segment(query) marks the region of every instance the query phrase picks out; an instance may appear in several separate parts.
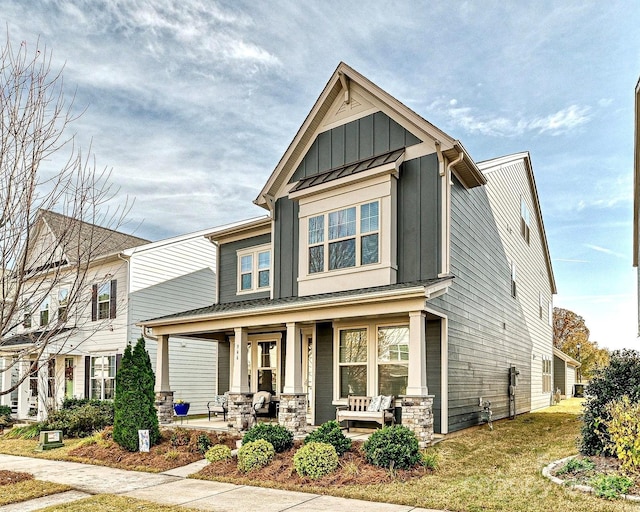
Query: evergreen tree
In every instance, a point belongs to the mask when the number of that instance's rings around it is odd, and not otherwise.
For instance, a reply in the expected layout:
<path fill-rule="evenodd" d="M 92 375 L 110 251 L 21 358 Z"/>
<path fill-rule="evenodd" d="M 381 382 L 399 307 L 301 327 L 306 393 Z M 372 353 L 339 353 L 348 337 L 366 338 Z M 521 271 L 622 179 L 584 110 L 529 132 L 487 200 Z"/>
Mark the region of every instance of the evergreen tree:
<path fill-rule="evenodd" d="M 157 444 L 160 438 L 158 419 L 155 408 L 154 377 L 149 356 L 145 348 L 144 338 L 140 337 L 133 349 L 128 345 L 123 356 L 120 368 L 116 375 L 116 385 L 114 405 L 115 413 L 113 439 L 121 446 L 130 451 L 135 451 L 139 450 L 138 439 L 138 430 L 149 430 L 150 445 Z"/>

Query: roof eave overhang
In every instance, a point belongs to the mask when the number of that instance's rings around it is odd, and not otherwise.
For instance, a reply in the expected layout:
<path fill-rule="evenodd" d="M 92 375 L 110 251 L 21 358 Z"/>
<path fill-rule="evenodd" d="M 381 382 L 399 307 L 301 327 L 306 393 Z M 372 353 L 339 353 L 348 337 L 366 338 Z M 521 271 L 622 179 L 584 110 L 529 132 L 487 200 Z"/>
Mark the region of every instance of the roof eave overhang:
<path fill-rule="evenodd" d="M 147 329 L 147 328 L 156 329 L 192 323 L 199 323 L 214 320 L 234 319 L 240 317 L 245 318 L 255 316 L 285 314 L 289 312 L 297 312 L 308 311 L 353 304 L 361 305 L 404 300 L 417 299 L 423 301 L 423 310 L 426 305 L 426 301 L 433 299 L 445 293 L 451 284 L 454 276 L 449 276 L 429 285 L 418 285 L 414 287 L 368 293 L 354 294 L 340 297 L 320 298 L 301 303 L 297 302 L 282 304 L 267 305 L 263 307 L 241 310 L 234 310 L 226 312 L 204 314 L 175 318 L 164 318 L 140 322 L 135 325 Z"/>
<path fill-rule="evenodd" d="M 452 170 L 464 186 L 469 189 L 487 184 L 487 179 L 464 147 L 461 142 L 456 140 L 451 147 L 442 151 L 442 154 L 450 161 L 456 161 L 462 153 L 463 157 L 458 163 L 453 166 Z"/>

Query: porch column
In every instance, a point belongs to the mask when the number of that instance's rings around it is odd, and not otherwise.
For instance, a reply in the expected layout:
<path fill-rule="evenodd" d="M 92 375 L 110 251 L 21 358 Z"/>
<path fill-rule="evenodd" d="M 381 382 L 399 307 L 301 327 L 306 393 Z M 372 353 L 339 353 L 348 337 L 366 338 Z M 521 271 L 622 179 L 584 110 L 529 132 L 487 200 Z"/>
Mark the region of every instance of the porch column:
<path fill-rule="evenodd" d="M 283 392 L 289 394 L 299 394 L 303 393 L 302 378 L 302 347 L 301 330 L 299 324 L 293 323 L 287 323 L 286 348 L 286 356 L 285 379 Z"/>
<path fill-rule="evenodd" d="M 2 377 L 0 385 L 2 390 L 8 390 L 11 386 L 11 374 L 12 370 L 8 368 L 11 364 L 11 358 L 5 356 L 2 360 Z M 8 406 L 11 406 L 11 393 L 9 393 L 0 397 L 0 404 Z"/>
<path fill-rule="evenodd" d="M 302 333 L 298 323 L 287 323 L 285 371 L 285 379 L 283 391 L 280 395 L 279 423 L 297 435 L 305 434 L 307 425 L 307 395 L 304 391 L 302 380 Z"/>
<path fill-rule="evenodd" d="M 409 356 L 408 379 L 406 394 L 414 396 L 424 396 L 428 395 L 427 380 L 427 371 L 426 367 L 427 363 L 426 338 L 426 315 L 424 311 L 415 311 L 409 313 L 410 320 L 409 325 Z"/>
<path fill-rule="evenodd" d="M 172 422 L 173 418 L 173 393 L 170 389 L 169 370 L 169 335 L 158 335 L 157 340 L 156 380 L 155 386 L 156 396 L 156 404 L 158 419 L 160 424 L 167 424 Z"/>
<path fill-rule="evenodd" d="M 26 373 L 26 377 L 18 387 L 18 407 L 17 414 L 19 419 L 27 419 L 30 407 L 30 361 L 24 359 L 17 362 L 19 373 L 19 377 L 22 378 Z"/>
<path fill-rule="evenodd" d="M 233 356 L 234 360 L 233 365 L 233 370 L 230 389 L 230 393 L 249 393 L 250 391 L 248 384 L 248 336 L 246 328 L 235 328 L 234 350 Z"/>
<path fill-rule="evenodd" d="M 38 396 L 37 421 L 44 421 L 48 415 L 48 404 L 49 400 L 48 393 L 48 360 L 46 359 L 39 360 L 38 377 Z"/>

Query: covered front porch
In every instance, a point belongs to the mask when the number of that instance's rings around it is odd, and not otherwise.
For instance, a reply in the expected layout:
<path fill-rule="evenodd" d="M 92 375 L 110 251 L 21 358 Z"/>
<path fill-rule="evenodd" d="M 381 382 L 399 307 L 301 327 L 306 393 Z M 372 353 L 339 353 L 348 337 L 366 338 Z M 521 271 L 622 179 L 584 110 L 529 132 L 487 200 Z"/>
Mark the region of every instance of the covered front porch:
<path fill-rule="evenodd" d="M 423 445 L 431 442 L 434 432 L 434 417 L 439 432 L 446 431 L 446 367 L 446 317 L 426 308 L 426 300 L 442 286 L 430 287 L 422 283 L 412 286 L 391 286 L 365 292 L 346 292 L 286 300 L 260 300 L 211 306 L 205 309 L 143 323 L 146 333 L 154 336 L 158 343 L 156 380 L 157 404 L 161 423 L 167 424 L 173 417 L 173 394 L 169 380 L 168 338 L 172 335 L 188 335 L 218 342 L 218 394 L 228 393 L 227 429 L 241 433 L 254 423 L 253 396 L 260 391 L 268 391 L 278 403 L 277 422 L 300 436 L 315 426 L 335 418 L 336 406 L 346 404 L 349 395 L 393 395 L 395 399 L 396 421 L 414 430 Z M 429 379 L 438 395 L 430 394 Z"/>

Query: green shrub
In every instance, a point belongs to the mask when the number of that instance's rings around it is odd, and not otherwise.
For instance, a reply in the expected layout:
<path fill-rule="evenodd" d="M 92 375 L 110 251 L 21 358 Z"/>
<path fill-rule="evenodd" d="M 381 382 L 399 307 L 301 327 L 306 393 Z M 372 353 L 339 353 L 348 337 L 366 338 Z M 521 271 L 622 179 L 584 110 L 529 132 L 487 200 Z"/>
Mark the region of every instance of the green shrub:
<path fill-rule="evenodd" d="M 243 444 L 262 439 L 268 441 L 274 448 L 277 454 L 290 449 L 293 445 L 293 434 L 283 426 L 276 424 L 258 423 L 246 432 L 242 440 Z"/>
<path fill-rule="evenodd" d="M 343 433 L 338 422 L 334 420 L 322 424 L 318 429 L 311 433 L 304 439 L 304 443 L 307 444 L 313 442 L 327 443 L 333 446 L 340 457 L 342 455 L 351 448 L 352 443 L 351 439 L 347 438 Z"/>
<path fill-rule="evenodd" d="M 275 455 L 275 449 L 271 443 L 263 439 L 258 439 L 242 445 L 238 451 L 237 457 L 238 459 L 238 468 L 243 472 L 248 472 L 267 465 L 272 461 Z"/>
<path fill-rule="evenodd" d="M 605 424 L 615 453 L 621 462 L 622 469 L 629 472 L 637 472 L 640 468 L 640 403 L 631 403 L 628 396 L 624 396 L 619 400 L 611 402 L 606 408 L 606 412 L 610 418 Z"/>
<path fill-rule="evenodd" d="M 0 417 L 5 416 L 10 417 L 11 415 L 11 407 L 6 405 L 0 405 Z"/>
<path fill-rule="evenodd" d="M 82 404 L 78 404 L 68 408 L 63 408 L 50 414 L 48 418 L 44 423 L 43 430 L 61 430 L 66 437 L 75 437 L 79 438 L 91 436 L 97 431 L 101 430 L 108 426 L 113 425 L 114 415 L 113 403 L 108 401 L 87 401 Z"/>
<path fill-rule="evenodd" d="M 211 463 L 217 462 L 217 461 L 230 459 L 232 456 L 231 450 L 228 446 L 219 444 L 211 447 L 206 451 L 205 455 L 205 459 Z"/>
<path fill-rule="evenodd" d="M 607 367 L 597 369 L 585 391 L 587 397 L 584 403 L 584 410 L 580 444 L 580 452 L 587 455 L 614 455 L 614 449 L 606 425 L 611 418 L 606 409 L 608 403 L 627 395 L 632 403 L 640 401 L 640 352 L 626 349 L 613 352 Z"/>
<path fill-rule="evenodd" d="M 621 494 L 626 494 L 633 484 L 633 480 L 623 475 L 599 474 L 590 480 L 589 484 L 593 488 L 596 495 L 610 500 L 618 498 Z"/>
<path fill-rule="evenodd" d="M 572 458 L 563 465 L 557 472 L 558 475 L 567 474 L 575 474 L 590 471 L 595 468 L 595 463 L 588 459 L 576 458 Z"/>
<path fill-rule="evenodd" d="M 196 444 L 197 451 L 200 453 L 205 454 L 213 444 L 211 440 L 207 434 L 202 432 L 197 435 Z"/>
<path fill-rule="evenodd" d="M 406 427 L 398 425 L 383 428 L 373 433 L 363 446 L 366 460 L 370 463 L 382 467 L 392 469 L 408 469 L 420 462 L 421 458 L 418 441 L 414 433 Z"/>
<path fill-rule="evenodd" d="M 299 476 L 303 477 L 307 476 L 313 479 L 321 478 L 335 471 L 338 466 L 339 461 L 336 449 L 331 444 L 319 442 L 309 442 L 296 451 L 293 458 L 294 467 Z"/>
<path fill-rule="evenodd" d="M 138 430 L 148 430 L 151 447 L 160 441 L 159 425 L 155 406 L 154 377 L 148 353 L 145 349 L 145 341 L 141 336 L 132 350 L 131 345 L 127 345 L 118 371 L 116 375 L 116 383 L 114 404 L 115 410 L 113 440 L 122 447 L 130 451 L 138 451 Z"/>

